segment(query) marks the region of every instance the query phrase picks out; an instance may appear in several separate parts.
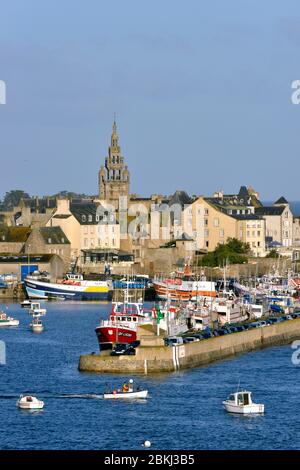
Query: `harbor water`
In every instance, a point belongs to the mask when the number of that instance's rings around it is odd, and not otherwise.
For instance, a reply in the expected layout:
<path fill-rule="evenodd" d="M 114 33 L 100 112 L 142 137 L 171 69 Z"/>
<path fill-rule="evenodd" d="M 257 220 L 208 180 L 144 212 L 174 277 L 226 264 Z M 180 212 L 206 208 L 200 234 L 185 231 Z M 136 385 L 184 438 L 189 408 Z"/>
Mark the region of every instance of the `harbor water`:
<path fill-rule="evenodd" d="M 0 306 L 12 316 L 20 320 L 20 327 L 0 329 L 0 339 L 6 344 L 6 365 L 0 365 L 0 449 L 140 449 L 143 442 L 147 439 L 151 440 L 153 449 L 300 449 L 300 416 L 298 412 L 300 389 L 300 365 L 293 365 L 291 358 L 294 351 L 290 346 L 276 347 L 246 354 L 203 367 L 170 374 L 146 376 L 101 375 L 78 372 L 79 354 L 98 352 L 98 345 L 94 330 L 101 318 L 106 318 L 111 304 L 87 303 L 49 302 L 44 304 L 48 313 L 43 319 L 45 331 L 37 335 L 29 330 L 30 318 L 27 311 L 16 304 L 7 304 Z M 254 401 L 265 404 L 265 415 L 252 417 L 230 415 L 223 410 L 222 402 L 228 395 L 236 390 L 239 382 L 241 387 L 253 392 Z M 130 378 L 134 378 L 136 384 L 149 389 L 149 399 L 129 402 L 103 400 L 101 395 L 105 390 L 119 387 Z M 45 402 L 44 410 L 35 412 L 21 411 L 15 405 L 20 394 L 32 394 Z"/>

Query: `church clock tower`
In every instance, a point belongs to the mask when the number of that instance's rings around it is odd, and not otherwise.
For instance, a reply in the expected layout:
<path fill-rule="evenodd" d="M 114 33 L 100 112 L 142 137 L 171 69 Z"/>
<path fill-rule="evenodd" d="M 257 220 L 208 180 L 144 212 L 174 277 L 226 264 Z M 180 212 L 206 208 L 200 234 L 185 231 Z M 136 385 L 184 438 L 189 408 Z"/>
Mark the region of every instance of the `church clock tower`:
<path fill-rule="evenodd" d="M 102 200 L 118 200 L 120 196 L 129 196 L 130 175 L 127 167 L 124 163 L 124 159 L 121 155 L 121 149 L 118 142 L 119 138 L 117 132 L 117 127 L 114 119 L 111 138 L 111 144 L 108 149 L 108 157 L 105 158 L 105 165 L 100 167 L 99 176 L 99 198 Z"/>

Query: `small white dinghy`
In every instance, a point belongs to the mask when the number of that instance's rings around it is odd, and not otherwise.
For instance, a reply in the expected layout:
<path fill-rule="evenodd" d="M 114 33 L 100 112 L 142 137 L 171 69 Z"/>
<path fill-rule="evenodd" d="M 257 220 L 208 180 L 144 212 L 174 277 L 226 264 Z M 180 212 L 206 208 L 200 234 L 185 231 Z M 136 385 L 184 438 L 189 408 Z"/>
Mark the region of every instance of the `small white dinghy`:
<path fill-rule="evenodd" d="M 31 308 L 31 301 L 29 300 L 25 300 L 21 302 L 20 305 L 22 308 Z"/>
<path fill-rule="evenodd" d="M 17 405 L 20 409 L 29 410 L 36 410 L 43 409 L 44 405 L 44 402 L 40 400 L 33 396 L 26 396 L 20 395 L 20 397 L 18 401 L 17 400 Z"/>
<path fill-rule="evenodd" d="M 230 413 L 245 414 L 264 414 L 264 404 L 257 404 L 252 401 L 252 393 L 248 391 L 239 391 L 230 395 L 227 400 L 223 401 L 223 404 L 226 411 Z"/>

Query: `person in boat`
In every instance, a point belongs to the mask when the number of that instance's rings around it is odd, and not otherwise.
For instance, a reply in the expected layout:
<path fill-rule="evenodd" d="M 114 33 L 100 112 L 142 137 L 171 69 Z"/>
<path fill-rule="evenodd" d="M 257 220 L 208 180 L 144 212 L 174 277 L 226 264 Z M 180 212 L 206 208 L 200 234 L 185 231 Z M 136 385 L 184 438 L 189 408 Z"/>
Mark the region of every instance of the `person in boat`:
<path fill-rule="evenodd" d="M 129 382 L 128 390 L 129 392 L 133 392 L 134 391 L 133 388 L 134 390 L 133 383 L 133 379 L 130 379 Z"/>
<path fill-rule="evenodd" d="M 123 383 L 122 392 L 125 393 L 129 391 L 129 388 L 126 382 Z"/>

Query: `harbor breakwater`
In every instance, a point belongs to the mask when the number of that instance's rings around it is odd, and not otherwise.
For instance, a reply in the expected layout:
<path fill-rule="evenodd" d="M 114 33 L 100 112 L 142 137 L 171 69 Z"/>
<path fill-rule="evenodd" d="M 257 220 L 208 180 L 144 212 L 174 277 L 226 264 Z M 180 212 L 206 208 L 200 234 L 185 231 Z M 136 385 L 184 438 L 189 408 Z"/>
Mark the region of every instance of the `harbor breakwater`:
<path fill-rule="evenodd" d="M 300 319 L 294 319 L 265 327 L 245 331 L 176 346 L 169 347 L 162 345 L 163 339 L 158 337 L 141 336 L 141 346 L 137 348 L 135 356 L 121 356 L 117 357 L 106 355 L 80 355 L 79 370 L 87 372 L 108 373 L 137 373 L 142 374 L 170 372 L 204 365 L 240 354 L 272 346 L 288 344 L 295 340 L 300 338 Z"/>

